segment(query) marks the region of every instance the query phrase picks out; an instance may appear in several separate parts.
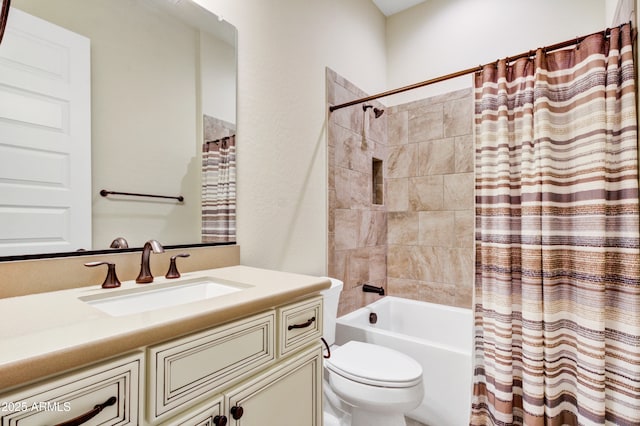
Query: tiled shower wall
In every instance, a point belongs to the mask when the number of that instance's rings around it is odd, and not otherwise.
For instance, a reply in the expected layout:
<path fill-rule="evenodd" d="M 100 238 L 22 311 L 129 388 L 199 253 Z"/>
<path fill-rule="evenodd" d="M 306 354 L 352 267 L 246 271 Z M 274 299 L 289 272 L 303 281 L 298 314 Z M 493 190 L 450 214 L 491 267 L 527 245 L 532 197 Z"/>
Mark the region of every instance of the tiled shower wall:
<path fill-rule="evenodd" d="M 388 123 L 389 154 L 386 171 L 386 208 L 388 212 L 388 232 L 387 285 L 389 294 L 414 299 L 470 308 L 472 303 L 474 244 L 474 198 L 472 114 L 472 90 L 466 89 L 390 108 Z"/>
<path fill-rule="evenodd" d="M 473 272 L 473 147 L 471 120 L 471 89 L 388 108 L 377 120 L 370 109 L 368 135 L 364 137 L 364 114 L 361 104 L 330 112 L 328 123 L 329 200 L 328 273 L 344 282 L 338 315 L 348 313 L 378 298 L 375 294 L 361 292 L 363 283 L 386 287 L 386 294 L 456 306 L 471 307 Z M 337 104 L 368 95 L 331 70 L 327 70 L 327 96 L 329 104 Z M 369 103 L 384 110 L 383 105 L 374 101 Z"/>
<path fill-rule="evenodd" d="M 368 135 L 364 138 L 364 113 L 361 104 L 330 113 L 328 132 L 329 180 L 329 201 L 328 272 L 330 276 L 340 279 L 345 283 L 341 296 L 338 315 L 343 315 L 380 297 L 374 294 L 362 292 L 362 285 L 366 283 L 386 287 L 387 214 L 383 199 L 380 204 L 375 204 L 374 189 L 374 158 L 386 163 L 387 113 L 376 119 L 370 108 Z M 327 95 L 329 104 L 337 104 L 367 95 L 331 70 L 327 70 Z M 380 103 L 372 102 L 375 107 L 384 108 Z"/>

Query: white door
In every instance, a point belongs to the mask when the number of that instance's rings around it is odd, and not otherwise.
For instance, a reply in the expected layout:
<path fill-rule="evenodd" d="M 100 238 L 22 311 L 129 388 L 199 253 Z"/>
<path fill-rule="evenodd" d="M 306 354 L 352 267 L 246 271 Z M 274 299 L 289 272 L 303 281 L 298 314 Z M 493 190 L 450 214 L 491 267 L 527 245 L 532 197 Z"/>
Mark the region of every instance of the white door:
<path fill-rule="evenodd" d="M 91 181 L 90 68 L 90 41 L 86 38 L 11 7 L 5 35 L 0 46 L 0 256 L 67 251 L 91 248 Z"/>

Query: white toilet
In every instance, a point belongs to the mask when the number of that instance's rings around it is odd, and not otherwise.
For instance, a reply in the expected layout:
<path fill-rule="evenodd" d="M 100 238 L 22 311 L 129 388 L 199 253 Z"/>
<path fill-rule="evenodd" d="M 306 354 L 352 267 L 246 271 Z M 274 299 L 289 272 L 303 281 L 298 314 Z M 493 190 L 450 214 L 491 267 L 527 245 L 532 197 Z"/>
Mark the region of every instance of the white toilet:
<path fill-rule="evenodd" d="M 350 341 L 340 346 L 335 345 L 336 320 L 339 297 L 344 284 L 340 281 L 330 278 L 333 285 L 322 293 L 324 297 L 324 337 L 331 349 L 331 357 L 325 360 L 324 369 L 324 426 L 406 426 L 404 414 L 416 408 L 423 400 L 422 366 L 411 357 L 392 349 L 373 344 L 354 341 Z"/>

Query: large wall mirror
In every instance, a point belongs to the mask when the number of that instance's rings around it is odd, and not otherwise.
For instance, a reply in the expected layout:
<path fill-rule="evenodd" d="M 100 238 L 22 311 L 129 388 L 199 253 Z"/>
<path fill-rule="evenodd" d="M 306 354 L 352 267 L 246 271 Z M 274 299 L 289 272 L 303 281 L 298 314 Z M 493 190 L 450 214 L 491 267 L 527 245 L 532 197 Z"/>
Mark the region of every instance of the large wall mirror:
<path fill-rule="evenodd" d="M 61 250 L 53 241 L 47 249 L 48 219 L 32 218 L 30 212 L 23 214 L 6 201 L 28 191 L 11 187 L 19 179 L 23 188 L 29 188 L 31 177 L 20 177 L 29 164 L 33 175 L 60 173 L 62 181 L 68 178 L 56 162 L 46 164 L 44 157 L 50 157 L 48 148 L 37 148 L 36 156 L 27 156 L 12 140 L 20 136 L 29 142 L 41 139 L 38 132 L 51 131 L 49 118 L 25 124 L 17 104 L 29 98 L 23 114 L 32 112 L 45 99 L 34 87 L 11 88 L 0 94 L 0 166 L 14 171 L 0 177 L 0 218 L 3 210 L 13 213 L 0 230 L 0 260 L 8 260 L 22 255 L 47 257 L 89 251 L 107 251 L 115 239 L 124 236 L 130 249 L 139 248 L 149 239 L 156 239 L 167 247 L 207 243 L 202 237 L 203 143 L 208 140 L 222 140 L 235 134 L 236 112 L 236 29 L 192 0 L 12 0 L 8 23 L 0 49 L 0 75 L 18 75 L 25 70 L 11 62 L 33 46 L 43 51 L 32 54 L 39 61 L 58 62 L 46 49 L 59 46 L 48 38 L 32 43 L 13 20 L 23 13 L 77 34 L 89 42 L 88 75 L 90 113 L 73 117 L 62 100 L 58 119 L 64 128 L 69 115 L 89 128 L 90 160 L 84 161 L 87 172 L 74 177 L 85 183 L 89 198 L 90 242 Z M 101 190 L 172 197 L 181 196 L 184 200 L 120 195 L 101 196 Z M 43 69 L 37 77 L 46 84 L 49 71 Z M 53 223 L 71 221 L 64 213 Z M 0 86 L 10 87 L 0 80 Z"/>

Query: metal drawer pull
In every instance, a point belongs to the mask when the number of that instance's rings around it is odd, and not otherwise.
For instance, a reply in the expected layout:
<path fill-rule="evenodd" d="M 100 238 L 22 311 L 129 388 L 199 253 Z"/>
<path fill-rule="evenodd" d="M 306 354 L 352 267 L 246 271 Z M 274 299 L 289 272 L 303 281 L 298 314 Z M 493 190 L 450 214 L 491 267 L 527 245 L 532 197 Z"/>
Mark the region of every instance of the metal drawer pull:
<path fill-rule="evenodd" d="M 304 323 L 303 324 L 299 324 L 289 325 L 288 328 L 289 331 L 293 329 L 304 328 L 308 327 L 315 322 L 316 318 L 314 317 L 312 317 Z"/>
<path fill-rule="evenodd" d="M 105 408 L 109 406 L 114 405 L 117 401 L 117 397 L 113 396 L 108 399 L 108 400 L 101 404 L 95 405 L 93 409 L 90 411 L 73 419 L 67 421 L 54 426 L 77 426 L 81 425 L 94 417 L 98 414 Z"/>

